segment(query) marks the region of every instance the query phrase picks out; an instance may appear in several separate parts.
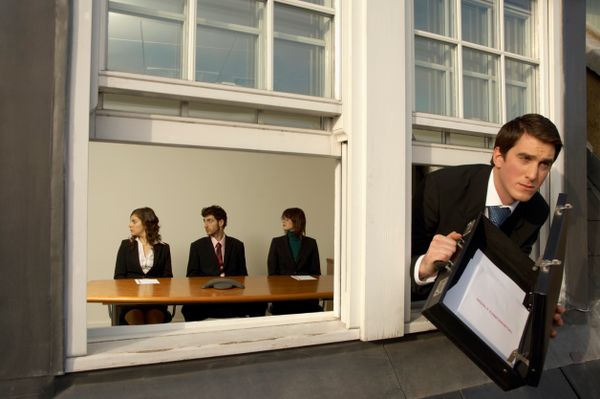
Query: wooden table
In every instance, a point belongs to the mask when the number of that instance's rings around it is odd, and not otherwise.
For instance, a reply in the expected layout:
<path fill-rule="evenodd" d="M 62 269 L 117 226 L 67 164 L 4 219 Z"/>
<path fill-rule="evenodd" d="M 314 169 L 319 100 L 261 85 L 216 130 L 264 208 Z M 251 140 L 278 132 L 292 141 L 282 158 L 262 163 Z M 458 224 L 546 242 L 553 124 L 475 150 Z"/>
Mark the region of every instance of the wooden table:
<path fill-rule="evenodd" d="M 220 303 L 267 302 L 312 299 L 333 299 L 333 275 L 323 275 L 314 280 L 297 280 L 289 276 L 230 276 L 226 277 L 242 282 L 246 288 L 234 288 L 222 290 L 211 288 L 205 289 L 201 286 L 214 277 L 168 278 L 158 278 L 159 284 L 137 284 L 134 279 L 104 280 L 97 280 L 89 281 L 87 285 L 87 302 L 94 303 L 101 303 L 113 306 L 112 316 L 115 317 L 114 305 L 121 304 L 199 304 Z"/>

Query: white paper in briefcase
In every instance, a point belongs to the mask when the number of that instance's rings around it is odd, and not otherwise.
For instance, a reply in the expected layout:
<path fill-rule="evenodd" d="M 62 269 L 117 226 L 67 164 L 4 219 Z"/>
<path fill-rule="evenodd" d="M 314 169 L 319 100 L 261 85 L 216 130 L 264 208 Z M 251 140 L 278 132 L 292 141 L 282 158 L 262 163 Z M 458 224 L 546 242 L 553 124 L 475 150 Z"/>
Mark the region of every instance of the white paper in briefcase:
<path fill-rule="evenodd" d="M 456 285 L 449 289 L 443 301 L 446 306 L 503 359 L 508 359 L 514 349 L 518 349 L 528 315 L 528 311 L 522 304 L 525 297 L 525 292 L 495 265 L 481 250 L 477 250 L 473 257 L 466 266 L 462 276 Z"/>

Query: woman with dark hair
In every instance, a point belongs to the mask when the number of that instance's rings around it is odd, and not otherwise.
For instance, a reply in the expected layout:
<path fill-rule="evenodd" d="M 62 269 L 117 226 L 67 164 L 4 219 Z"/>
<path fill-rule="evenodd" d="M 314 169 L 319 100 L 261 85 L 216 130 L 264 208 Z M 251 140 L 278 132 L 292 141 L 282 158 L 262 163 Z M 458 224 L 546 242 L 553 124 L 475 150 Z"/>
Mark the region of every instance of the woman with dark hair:
<path fill-rule="evenodd" d="M 122 241 L 118 251 L 114 275 L 114 279 L 133 278 L 149 278 L 172 277 L 172 271 L 170 251 L 169 245 L 162 242 L 159 232 L 159 219 L 151 208 L 146 207 L 136 209 L 131 213 L 129 225 L 131 237 Z M 152 324 L 168 322 L 171 320 L 171 315 L 167 310 L 167 305 L 137 305 L 133 306 L 118 306 L 119 318 L 119 324 Z"/>
<path fill-rule="evenodd" d="M 306 216 L 301 208 L 287 208 L 282 214 L 281 219 L 284 232 L 283 236 L 273 238 L 270 246 L 267 263 L 269 275 L 310 275 L 317 276 L 321 274 L 319 255 L 316 240 L 305 235 L 306 225 Z M 305 300 L 301 301 L 273 302 L 271 309 L 271 314 L 284 314 L 313 312 L 322 310 L 318 300 Z"/>

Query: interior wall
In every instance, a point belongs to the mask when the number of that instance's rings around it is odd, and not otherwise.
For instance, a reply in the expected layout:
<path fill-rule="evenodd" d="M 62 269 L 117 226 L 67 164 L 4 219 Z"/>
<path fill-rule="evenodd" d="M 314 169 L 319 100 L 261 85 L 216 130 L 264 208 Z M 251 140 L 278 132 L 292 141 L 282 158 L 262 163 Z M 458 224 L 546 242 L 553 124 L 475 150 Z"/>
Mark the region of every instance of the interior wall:
<path fill-rule="evenodd" d="M 202 223 L 201 209 L 212 204 L 221 205 L 226 211 L 229 218 L 225 233 L 244 241 L 249 275 L 267 275 L 267 252 L 272 238 L 283 234 L 280 217 L 284 208 L 301 207 L 307 216 L 307 235 L 316 239 L 318 244 L 322 274 L 326 273 L 326 258 L 334 258 L 334 170 L 338 161 L 332 158 L 236 151 L 102 142 L 89 142 L 88 279 L 112 279 L 117 251 L 121 240 L 129 236 L 128 222 L 131 210 L 144 206 L 152 207 L 159 219 L 161 238 L 170 245 L 174 277 L 185 277 L 190 243 L 206 235 Z M 88 304 L 88 327 L 109 325 L 108 313 L 105 306 L 98 304 Z"/>

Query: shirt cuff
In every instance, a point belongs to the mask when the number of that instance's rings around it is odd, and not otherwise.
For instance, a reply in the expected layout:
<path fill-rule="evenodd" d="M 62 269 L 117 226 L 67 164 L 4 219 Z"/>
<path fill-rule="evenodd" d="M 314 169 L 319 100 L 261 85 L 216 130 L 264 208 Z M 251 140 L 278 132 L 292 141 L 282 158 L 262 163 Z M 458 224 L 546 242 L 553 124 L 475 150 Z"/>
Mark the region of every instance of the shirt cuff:
<path fill-rule="evenodd" d="M 415 263 L 414 272 L 414 280 L 417 285 L 421 286 L 433 283 L 437 277 L 437 272 L 435 275 L 431 276 L 424 280 L 419 279 L 419 271 L 422 260 L 423 259 L 425 255 L 421 255 L 416 261 Z"/>

